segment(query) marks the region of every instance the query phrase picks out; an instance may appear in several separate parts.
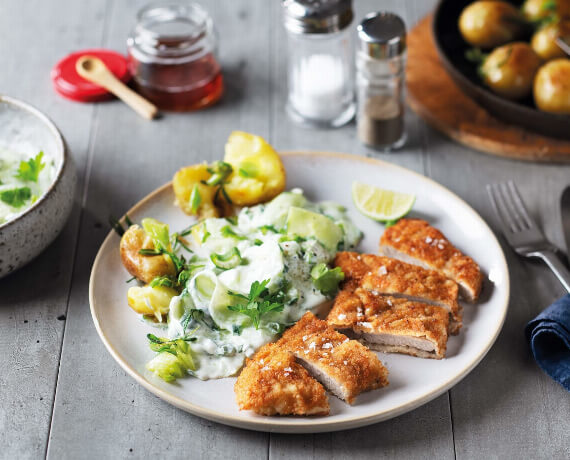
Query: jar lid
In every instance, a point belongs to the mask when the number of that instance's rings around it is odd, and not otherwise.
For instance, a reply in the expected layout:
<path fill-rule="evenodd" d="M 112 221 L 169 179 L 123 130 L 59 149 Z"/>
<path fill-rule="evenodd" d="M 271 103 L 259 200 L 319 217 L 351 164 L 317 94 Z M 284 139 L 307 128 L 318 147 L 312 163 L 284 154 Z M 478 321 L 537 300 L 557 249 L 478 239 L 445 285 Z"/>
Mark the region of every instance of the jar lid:
<path fill-rule="evenodd" d="M 324 34 L 337 32 L 347 27 L 353 20 L 352 0 L 282 0 L 282 4 L 284 15 L 284 25 L 289 32 L 297 34 Z"/>
<path fill-rule="evenodd" d="M 375 12 L 367 15 L 357 27 L 360 52 L 377 59 L 384 59 L 394 57 L 403 54 L 406 48 L 406 28 L 404 23 L 398 15 L 387 12 Z"/>
<path fill-rule="evenodd" d="M 94 56 L 100 58 L 114 75 L 125 84 L 132 78 L 128 68 L 126 57 L 121 54 L 114 51 L 102 49 L 89 49 L 70 54 L 59 61 L 52 70 L 51 74 L 51 78 L 55 88 L 58 93 L 69 99 L 82 102 L 96 102 L 110 99 L 114 96 L 104 88 L 81 77 L 76 71 L 76 62 L 81 56 L 88 55 Z"/>

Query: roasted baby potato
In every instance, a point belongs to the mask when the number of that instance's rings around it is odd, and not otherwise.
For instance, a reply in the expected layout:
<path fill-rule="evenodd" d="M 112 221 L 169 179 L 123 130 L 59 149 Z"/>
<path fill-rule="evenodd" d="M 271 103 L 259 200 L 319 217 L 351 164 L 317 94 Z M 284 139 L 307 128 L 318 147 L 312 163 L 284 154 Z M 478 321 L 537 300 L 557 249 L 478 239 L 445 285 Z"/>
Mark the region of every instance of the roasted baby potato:
<path fill-rule="evenodd" d="M 127 295 L 128 304 L 136 312 L 144 315 L 153 316 L 159 321 L 162 321 L 164 315 L 168 314 L 171 299 L 179 293 L 173 288 L 162 286 L 151 287 L 149 284 L 144 286 L 134 286 L 129 289 Z"/>
<path fill-rule="evenodd" d="M 214 202 L 216 194 L 217 187 L 210 186 L 202 183 L 201 181 L 207 181 L 212 175 L 209 171 L 209 167 L 206 163 L 202 164 L 185 167 L 176 172 L 173 179 L 173 187 L 176 199 L 175 204 L 181 208 L 187 214 L 192 215 L 196 215 L 200 218 L 219 217 L 221 212 Z"/>
<path fill-rule="evenodd" d="M 485 1 L 477 1 L 467 6 L 460 15 L 459 22 L 459 29 L 464 39 L 473 46 L 485 49 L 493 48 L 507 43 L 517 39 L 524 33 L 525 27 L 525 20 L 521 13 L 512 4 L 502 1 Z"/>
<path fill-rule="evenodd" d="M 544 65 L 538 70 L 534 83 L 534 99 L 538 108 L 543 111 L 561 114 L 570 114 L 570 60 L 564 58 L 550 61 Z"/>
<path fill-rule="evenodd" d="M 546 25 L 537 30 L 534 34 L 531 41 L 531 46 L 540 58 L 546 61 L 553 59 L 565 57 L 566 55 L 564 51 L 560 48 L 556 42 L 556 38 L 560 37 L 566 40 L 570 40 L 570 19 L 563 19 Z"/>
<path fill-rule="evenodd" d="M 142 249 L 155 249 L 152 240 L 140 226 L 136 225 L 131 225 L 121 238 L 120 247 L 120 253 L 123 264 L 130 274 L 134 276 L 139 280 L 149 284 L 155 277 L 170 275 L 174 276 L 177 274 L 173 263 L 168 256 L 163 254 L 157 255 L 145 255 L 138 253 Z"/>
<path fill-rule="evenodd" d="M 262 138 L 248 133 L 235 131 L 230 136 L 226 145 L 224 161 L 232 166 L 233 170 L 225 185 L 225 190 L 233 203 L 239 206 L 249 206 L 270 200 L 283 191 L 285 187 L 286 176 L 284 167 L 277 152 Z"/>
<path fill-rule="evenodd" d="M 527 43 L 513 43 L 496 48 L 484 61 L 480 70 L 485 84 L 495 93 L 506 98 L 513 100 L 517 100 L 522 99 L 530 95 L 532 88 L 535 75 L 541 64 L 541 60 Z"/>
<path fill-rule="evenodd" d="M 556 14 L 561 18 L 570 16 L 570 0 L 526 0 L 522 7 L 522 11 L 526 19 L 530 21 L 539 21 Z"/>

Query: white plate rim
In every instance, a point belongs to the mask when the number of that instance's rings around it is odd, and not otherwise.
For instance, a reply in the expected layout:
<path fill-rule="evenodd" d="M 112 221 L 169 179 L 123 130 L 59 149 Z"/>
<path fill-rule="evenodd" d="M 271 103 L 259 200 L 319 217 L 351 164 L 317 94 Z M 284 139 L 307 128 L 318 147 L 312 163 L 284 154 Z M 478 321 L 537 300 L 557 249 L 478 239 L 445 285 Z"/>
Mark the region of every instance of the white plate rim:
<path fill-rule="evenodd" d="M 361 427 L 393 418 L 419 407 L 438 397 L 461 381 L 480 363 L 495 342 L 502 329 L 507 314 L 510 296 L 510 283 L 509 272 L 505 256 L 495 235 L 483 218 L 466 202 L 450 190 L 432 179 L 407 168 L 383 160 L 352 154 L 325 151 L 299 150 L 278 152 L 282 155 L 289 156 L 302 155 L 327 157 L 366 162 L 380 166 L 388 166 L 416 176 L 422 180 L 439 189 L 445 194 L 450 195 L 471 211 L 475 217 L 491 236 L 499 249 L 500 262 L 504 276 L 505 292 L 501 318 L 494 332 L 477 356 L 452 378 L 443 383 L 437 388 L 422 396 L 397 407 L 366 416 L 357 416 L 336 420 L 327 421 L 326 417 L 316 418 L 314 424 L 297 423 L 296 419 L 282 419 L 278 417 L 268 417 L 247 419 L 208 409 L 173 395 L 155 386 L 133 369 L 113 346 L 103 332 L 98 316 L 95 295 L 94 276 L 103 257 L 104 250 L 114 235 L 114 230 L 111 230 L 99 248 L 91 270 L 89 286 L 89 299 L 91 315 L 98 334 L 108 351 L 125 372 L 146 389 L 165 401 L 196 416 L 227 425 L 257 431 L 287 433 L 306 433 L 329 432 Z M 131 214 L 172 185 L 170 181 L 148 194 L 127 211 L 125 215 Z"/>

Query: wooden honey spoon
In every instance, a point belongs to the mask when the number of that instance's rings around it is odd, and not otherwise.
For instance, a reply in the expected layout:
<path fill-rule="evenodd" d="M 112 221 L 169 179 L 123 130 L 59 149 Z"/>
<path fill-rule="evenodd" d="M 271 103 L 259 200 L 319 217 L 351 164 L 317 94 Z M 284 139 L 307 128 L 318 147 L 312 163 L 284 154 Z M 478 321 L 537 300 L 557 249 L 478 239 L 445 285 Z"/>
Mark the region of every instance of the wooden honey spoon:
<path fill-rule="evenodd" d="M 156 106 L 129 88 L 114 76 L 101 59 L 94 56 L 84 55 L 79 58 L 76 63 L 76 70 L 79 75 L 85 79 L 101 86 L 116 96 L 128 105 L 140 115 L 145 118 L 151 120 L 157 115 L 158 111 Z"/>

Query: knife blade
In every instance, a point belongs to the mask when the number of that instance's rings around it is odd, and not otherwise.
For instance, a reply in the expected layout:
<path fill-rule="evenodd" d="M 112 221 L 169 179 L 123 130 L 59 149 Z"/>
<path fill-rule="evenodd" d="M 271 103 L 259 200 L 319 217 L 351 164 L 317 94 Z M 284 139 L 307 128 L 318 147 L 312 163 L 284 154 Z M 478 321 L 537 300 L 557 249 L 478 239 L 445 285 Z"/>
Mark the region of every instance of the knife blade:
<path fill-rule="evenodd" d="M 564 190 L 561 196 L 560 206 L 561 206 L 562 227 L 566 245 L 567 257 L 570 263 L 570 186 L 567 186 Z"/>

